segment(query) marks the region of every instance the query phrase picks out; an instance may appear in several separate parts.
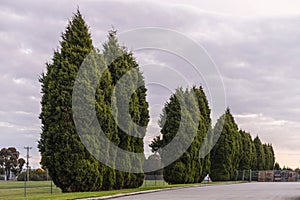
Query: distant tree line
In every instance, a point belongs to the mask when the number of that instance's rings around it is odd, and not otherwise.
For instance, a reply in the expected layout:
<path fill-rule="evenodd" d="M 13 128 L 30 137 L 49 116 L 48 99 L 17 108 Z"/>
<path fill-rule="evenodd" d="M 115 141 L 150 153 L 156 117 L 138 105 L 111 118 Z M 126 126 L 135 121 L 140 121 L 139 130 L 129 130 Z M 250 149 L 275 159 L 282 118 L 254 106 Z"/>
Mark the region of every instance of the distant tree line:
<path fill-rule="evenodd" d="M 153 140 L 150 146 L 153 152 L 158 152 L 164 161 L 164 154 L 163 147 L 171 141 L 177 133 L 182 114 L 178 100 L 178 96 L 193 92 L 196 97 L 195 101 L 198 103 L 192 106 L 198 106 L 200 113 L 198 130 L 193 142 L 187 151 L 176 161 L 163 169 L 163 173 L 165 181 L 171 184 L 186 183 L 200 183 L 206 175 L 210 174 L 212 180 L 221 181 L 235 180 L 238 170 L 273 170 L 275 160 L 272 144 L 263 144 L 257 135 L 252 141 L 250 133 L 239 129 L 228 107 L 225 112 L 218 120 L 213 129 L 211 126 L 210 108 L 205 94 L 202 87 L 194 87 L 190 90 L 183 91 L 181 88 L 176 90 L 175 94 L 171 96 L 168 102 L 166 103 L 161 116 L 161 133 L 162 137 L 158 136 Z M 217 133 L 221 133 L 216 143 L 209 154 L 204 158 L 199 159 L 199 151 L 206 135 L 210 144 L 216 138 Z M 192 119 L 194 113 L 188 113 Z"/>
<path fill-rule="evenodd" d="M 7 148 L 2 148 L 0 151 L 0 174 L 7 176 L 3 179 L 9 180 L 12 172 L 15 176 L 18 176 L 22 171 L 25 161 L 23 158 L 20 158 L 20 154 L 15 147 L 11 147 Z"/>
<path fill-rule="evenodd" d="M 46 170 L 39 168 L 37 169 L 29 169 L 28 175 L 29 174 L 28 180 L 31 181 L 45 181 L 50 179 L 50 177 L 48 175 Z M 24 181 L 27 175 L 27 172 L 25 171 L 23 172 L 22 172 L 18 175 L 17 180 L 20 181 Z"/>

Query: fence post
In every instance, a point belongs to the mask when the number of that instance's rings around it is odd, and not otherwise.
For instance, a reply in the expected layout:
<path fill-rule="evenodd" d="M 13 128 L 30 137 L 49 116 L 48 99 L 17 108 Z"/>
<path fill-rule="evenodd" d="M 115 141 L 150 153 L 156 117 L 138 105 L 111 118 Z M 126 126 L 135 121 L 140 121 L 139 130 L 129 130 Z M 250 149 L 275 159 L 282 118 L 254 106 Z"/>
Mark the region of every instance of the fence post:
<path fill-rule="evenodd" d="M 52 177 L 51 179 L 51 181 L 50 188 L 51 186 L 50 192 L 51 190 L 51 196 L 53 193 L 52 181 Z"/>
<path fill-rule="evenodd" d="M 249 172 L 250 172 L 249 178 L 249 182 L 253 181 L 252 180 L 252 171 L 251 168 Z"/>
<path fill-rule="evenodd" d="M 26 183 L 27 179 L 26 181 L 27 177 L 27 171 L 24 175 L 24 197 L 26 197 Z"/>

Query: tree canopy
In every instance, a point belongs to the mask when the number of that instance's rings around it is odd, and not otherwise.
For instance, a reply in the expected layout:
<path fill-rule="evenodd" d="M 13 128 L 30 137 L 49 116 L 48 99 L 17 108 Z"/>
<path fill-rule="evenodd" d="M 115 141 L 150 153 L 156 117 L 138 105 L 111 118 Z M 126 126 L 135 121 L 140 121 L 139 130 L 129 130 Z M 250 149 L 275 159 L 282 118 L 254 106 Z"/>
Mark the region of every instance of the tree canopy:
<path fill-rule="evenodd" d="M 2 148 L 0 151 L 0 166 L 2 170 L 6 176 L 6 180 L 9 180 L 11 172 L 12 173 L 14 173 L 14 175 L 18 176 L 21 172 L 25 163 L 25 161 L 24 159 L 19 157 L 20 155 L 19 151 L 14 147 L 10 147 L 8 148 Z"/>

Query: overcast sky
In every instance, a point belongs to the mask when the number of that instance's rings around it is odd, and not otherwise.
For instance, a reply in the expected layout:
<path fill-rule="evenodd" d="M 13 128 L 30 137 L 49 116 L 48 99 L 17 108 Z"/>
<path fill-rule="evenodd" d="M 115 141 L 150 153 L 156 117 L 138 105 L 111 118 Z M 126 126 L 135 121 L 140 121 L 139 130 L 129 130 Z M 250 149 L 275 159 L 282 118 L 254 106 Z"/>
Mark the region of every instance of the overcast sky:
<path fill-rule="evenodd" d="M 40 112 L 40 85 L 38 81 L 39 75 L 46 70 L 45 63 L 51 61 L 53 50 L 58 48 L 61 34 L 78 6 L 83 14 L 93 36 L 94 44 L 100 48 L 107 35 L 107 31 L 111 29 L 112 25 L 120 32 L 143 27 L 157 27 L 175 30 L 185 35 L 204 47 L 217 66 L 223 80 L 228 104 L 240 128 L 250 132 L 254 138 L 258 134 L 263 142 L 272 143 L 275 149 L 276 159 L 281 165 L 287 165 L 294 168 L 300 166 L 300 124 L 299 120 L 300 112 L 300 46 L 300 1 L 296 0 L 242 0 L 221 0 L 169 1 L 139 1 L 131 0 L 103 1 L 99 0 L 67 1 L 33 0 L 21 1 L 2 0 L 0 6 L 0 114 L 0 147 L 16 146 L 25 157 L 24 146 L 32 146 L 32 166 L 38 166 L 40 157 L 36 146 L 39 139 L 41 125 L 38 116 Z M 172 59 L 163 53 L 149 51 L 136 54 L 138 62 L 146 65 L 148 60 L 155 60 L 166 65 L 184 65 L 179 59 Z M 157 121 L 156 117 L 161 106 L 153 100 L 160 94 L 149 88 L 150 105 L 153 118 L 149 130 L 156 131 L 153 124 Z M 168 97 L 172 91 L 163 90 L 164 98 Z M 148 135 L 147 140 L 153 137 Z"/>

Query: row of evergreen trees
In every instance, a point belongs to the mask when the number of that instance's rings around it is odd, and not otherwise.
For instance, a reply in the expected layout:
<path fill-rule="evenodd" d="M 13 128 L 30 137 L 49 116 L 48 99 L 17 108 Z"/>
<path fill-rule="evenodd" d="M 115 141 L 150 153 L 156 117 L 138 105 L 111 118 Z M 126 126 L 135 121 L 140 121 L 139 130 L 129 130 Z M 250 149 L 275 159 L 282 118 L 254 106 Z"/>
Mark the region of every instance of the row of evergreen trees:
<path fill-rule="evenodd" d="M 149 121 L 149 117 L 148 104 L 146 100 L 146 90 L 143 77 L 139 70 L 138 65 L 132 54 L 123 47 L 118 44 L 115 31 L 109 32 L 108 40 L 103 46 L 102 53 L 93 46 L 91 36 L 87 26 L 81 14 L 78 10 L 70 22 L 62 36 L 59 49 L 54 52 L 52 62 L 47 64 L 47 72 L 41 76 L 40 81 L 42 85 L 42 101 L 41 99 L 42 110 L 40 117 L 42 124 L 42 132 L 38 147 L 42 157 L 41 163 L 43 167 L 48 169 L 49 174 L 56 185 L 61 188 L 63 192 L 107 190 L 116 189 L 138 187 L 143 184 L 144 174 L 129 173 L 116 170 L 101 163 L 95 158 L 101 154 L 107 154 L 108 149 L 103 149 L 101 143 L 101 138 L 93 133 L 84 138 L 94 149 L 93 156 L 83 144 L 79 136 L 74 123 L 72 107 L 72 101 L 78 101 L 79 108 L 82 100 L 92 101 L 95 106 L 97 120 L 106 136 L 114 145 L 124 150 L 137 153 L 144 153 L 143 138 L 147 128 L 126 127 L 126 130 L 119 128 L 117 122 L 121 116 L 112 114 L 114 109 L 115 113 L 123 113 L 120 99 L 113 98 L 113 90 L 120 78 L 127 72 L 134 68 L 137 73 L 130 76 L 126 83 L 130 86 L 137 85 L 141 86 L 132 93 L 129 103 L 129 113 L 127 117 L 131 117 L 134 122 L 142 127 L 146 127 Z M 78 99 L 72 99 L 72 94 L 76 77 L 80 67 L 88 55 L 91 59 L 88 64 L 94 64 L 96 68 L 94 72 L 87 72 L 93 75 L 104 71 L 98 84 L 95 95 L 91 100 L 84 96 Z M 82 80 L 81 90 L 91 90 L 92 86 L 88 80 Z M 138 157 L 135 164 L 141 168 L 144 160 Z M 126 95 L 126 88 L 120 88 L 118 96 Z M 128 129 L 132 133 L 137 133 L 141 137 L 134 137 L 127 134 Z M 118 152 L 115 150 L 109 153 L 115 158 Z M 124 165 L 131 167 L 129 162 L 125 157 Z M 88 126 L 90 118 L 82 121 L 86 121 Z"/>
<path fill-rule="evenodd" d="M 111 164 L 115 161 L 118 150 L 110 151 L 109 146 L 101 147 L 101 138 L 96 131 L 84 137 L 94 149 L 93 156 L 82 142 L 76 129 L 73 117 L 72 102 L 72 97 L 74 85 L 80 67 L 88 55 L 92 55 L 91 64 L 98 66 L 93 73 L 98 74 L 104 70 L 101 78 L 98 83 L 94 99 L 83 99 L 94 103 L 97 119 L 105 135 L 114 145 L 126 151 L 137 153 L 144 153 L 143 138 L 146 132 L 146 127 L 149 121 L 149 114 L 144 79 L 132 54 L 123 47 L 119 45 L 114 30 L 109 33 L 108 41 L 103 45 L 102 53 L 94 47 L 88 28 L 78 10 L 63 33 L 59 49 L 55 51 L 51 63 L 47 63 L 47 72 L 41 76 L 40 81 L 42 85 L 42 110 L 40 117 L 42 124 L 41 138 L 38 145 L 42 157 L 41 164 L 48 169 L 49 174 L 56 185 L 61 188 L 63 192 L 105 190 L 138 187 L 142 185 L 144 178 L 143 174 L 123 172 L 107 166 L 98 161 L 96 157 L 102 154 L 107 157 L 107 150 L 112 156 Z M 274 153 L 271 145 L 263 145 L 257 136 L 253 142 L 249 134 L 239 130 L 229 110 L 220 118 L 213 130 L 211 126 L 210 110 L 207 99 L 202 87 L 194 87 L 186 90 L 179 88 L 166 104 L 160 122 L 162 139 L 157 138 L 151 145 L 153 149 L 157 150 L 168 145 L 171 141 L 179 147 L 192 143 L 177 160 L 164 168 L 164 179 L 170 183 L 192 183 L 201 182 L 206 174 L 211 173 L 214 180 L 230 180 L 238 169 L 271 169 L 274 162 Z M 124 100 L 113 97 L 113 91 L 121 77 L 132 69 L 136 70 L 137 74 L 131 74 L 127 80 L 127 85 L 134 89 L 135 84 L 141 86 L 131 94 L 129 104 L 129 114 L 125 116 L 125 121 L 130 118 L 141 127 L 132 126 L 129 122 L 120 127 L 121 118 L 127 107 L 122 106 Z M 220 137 L 212 152 L 203 158 L 198 157 L 202 144 L 213 141 L 216 130 L 223 132 Z M 160 151 L 162 160 L 168 162 L 173 153 L 178 153 L 175 148 L 173 152 Z M 130 89 L 120 87 L 118 93 L 118 97 L 125 97 Z M 144 158 L 136 157 L 135 164 L 142 169 Z M 80 90 L 92 90 L 92 86 L 87 81 Z M 126 156 L 124 164 L 130 172 L 130 163 Z M 91 120 L 84 117 L 83 122 Z M 74 100 L 79 102 L 83 100 L 79 98 Z M 184 103 L 187 107 L 182 107 L 180 103 Z M 118 114 L 113 117 L 113 111 Z M 208 141 L 203 140 L 208 135 Z M 183 137 L 177 138 L 178 133 Z M 221 124 L 224 119 L 224 128 Z M 183 128 L 179 125 L 183 123 Z"/>
<path fill-rule="evenodd" d="M 194 93 L 198 104 L 192 106 L 198 106 L 200 113 L 197 123 L 199 123 L 198 129 L 193 141 L 188 149 L 181 157 L 171 164 L 165 167 L 163 171 L 164 178 L 167 182 L 172 184 L 179 183 L 197 183 L 202 181 L 205 176 L 209 173 L 212 179 L 222 181 L 235 180 L 238 170 L 269 170 L 273 169 L 275 159 L 272 145 L 268 144 L 263 144 L 258 136 L 252 141 L 251 134 L 239 129 L 229 108 L 225 112 L 217 121 L 217 122 L 212 130 L 211 123 L 210 110 L 206 96 L 202 88 L 193 87 L 191 90 L 184 91 L 180 88 L 170 97 L 169 102 L 166 103 L 161 118 L 161 130 L 162 138 L 156 137 L 150 145 L 153 152 L 159 152 L 163 163 L 167 160 L 168 155 L 164 151 L 164 147 L 169 144 L 178 132 L 181 121 L 183 115 L 190 115 L 191 120 L 194 116 L 194 112 L 186 114 L 180 110 L 180 105 L 178 98 L 183 94 Z M 199 151 L 204 142 L 204 137 L 207 137 L 208 146 L 215 144 L 209 154 L 204 158 L 199 158 Z M 187 124 L 184 125 L 188 126 L 192 126 L 193 119 Z M 185 130 L 188 136 L 191 130 Z M 196 111 L 196 107 L 192 108 Z"/>
<path fill-rule="evenodd" d="M 238 126 L 228 108 L 225 113 L 218 120 L 214 128 L 214 132 L 221 131 L 220 137 L 211 152 L 211 172 L 210 172 L 212 180 L 234 180 L 237 174 L 238 170 L 269 170 L 273 169 L 275 160 L 274 153 L 272 145 L 268 144 L 263 144 L 257 135 L 253 141 L 250 134 L 250 133 L 238 129 Z"/>

